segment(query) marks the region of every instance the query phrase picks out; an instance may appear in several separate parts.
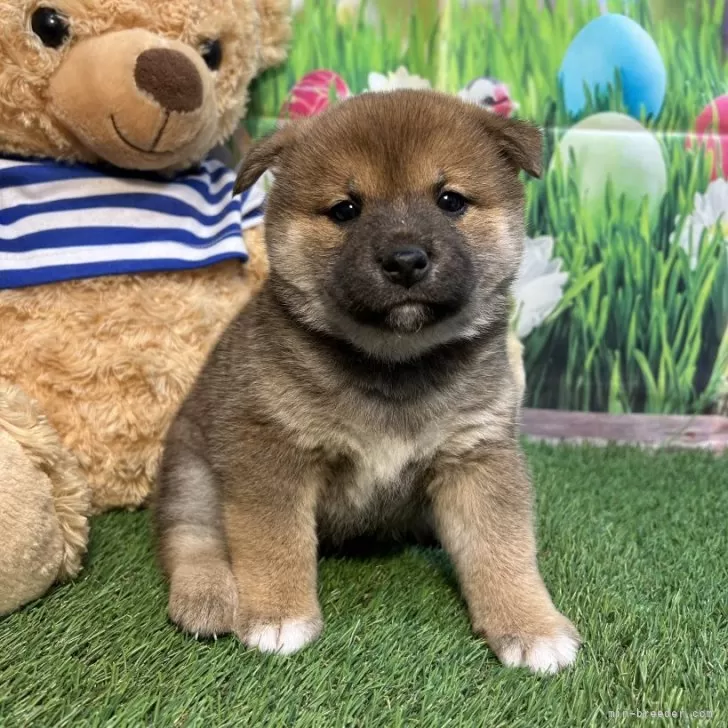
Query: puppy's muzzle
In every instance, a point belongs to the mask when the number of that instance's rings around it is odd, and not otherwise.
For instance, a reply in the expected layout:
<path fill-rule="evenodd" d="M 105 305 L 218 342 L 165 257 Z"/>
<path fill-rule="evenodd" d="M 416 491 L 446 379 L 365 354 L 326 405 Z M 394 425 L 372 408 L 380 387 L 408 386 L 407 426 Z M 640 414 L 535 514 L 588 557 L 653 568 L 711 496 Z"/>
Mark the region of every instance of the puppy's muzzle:
<path fill-rule="evenodd" d="M 410 204 L 404 211 L 383 204 L 361 220 L 361 224 L 352 227 L 339 251 L 327 283 L 327 293 L 348 318 L 359 324 L 400 333 L 412 333 L 452 317 L 461 311 L 469 299 L 475 284 L 471 255 L 464 237 L 448 220 L 444 220 L 438 208 L 428 202 L 420 204 Z"/>
<path fill-rule="evenodd" d="M 394 250 L 381 258 L 381 268 L 386 279 L 398 285 L 409 288 L 426 279 L 432 269 L 430 258 L 425 250 L 419 247 L 402 247 Z"/>

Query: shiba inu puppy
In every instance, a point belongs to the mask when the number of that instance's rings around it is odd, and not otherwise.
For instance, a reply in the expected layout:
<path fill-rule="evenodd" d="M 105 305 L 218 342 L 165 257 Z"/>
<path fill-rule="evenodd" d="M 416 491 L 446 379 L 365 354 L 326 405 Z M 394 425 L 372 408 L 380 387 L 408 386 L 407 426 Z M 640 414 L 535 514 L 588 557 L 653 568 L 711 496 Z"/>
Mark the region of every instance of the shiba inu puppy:
<path fill-rule="evenodd" d="M 252 148 L 239 175 L 238 188 L 247 188 L 268 169 L 275 171 L 266 220 L 270 275 L 260 292 L 226 330 L 170 429 L 161 470 L 156 516 L 161 561 L 170 583 L 169 610 L 172 620 L 189 632 L 206 636 L 234 631 L 248 647 L 290 654 L 314 640 L 323 628 L 317 593 L 317 555 L 321 544 L 340 544 L 355 538 L 436 537 L 453 561 L 474 627 L 504 664 L 553 673 L 574 661 L 579 644 L 578 632 L 553 604 L 537 566 L 530 479 L 519 448 L 518 427 L 523 381 L 518 347 L 509 342 L 510 292 L 521 259 L 524 234 L 524 190 L 518 172 L 540 174 L 541 136 L 537 129 L 435 91 L 405 91 L 365 94 L 340 103 L 318 117 L 287 125 Z"/>

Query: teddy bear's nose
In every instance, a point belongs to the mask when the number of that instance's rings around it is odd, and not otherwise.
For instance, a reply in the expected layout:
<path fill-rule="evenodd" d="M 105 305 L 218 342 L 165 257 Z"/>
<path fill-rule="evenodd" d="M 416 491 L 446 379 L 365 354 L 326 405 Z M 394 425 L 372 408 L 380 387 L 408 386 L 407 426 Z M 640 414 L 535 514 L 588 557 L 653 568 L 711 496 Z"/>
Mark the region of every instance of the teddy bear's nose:
<path fill-rule="evenodd" d="M 135 81 L 138 88 L 151 96 L 166 110 L 172 112 L 193 112 L 202 106 L 204 93 L 202 80 L 194 63 L 181 52 L 172 49 L 154 48 L 145 51 L 138 56 L 135 71 Z"/>

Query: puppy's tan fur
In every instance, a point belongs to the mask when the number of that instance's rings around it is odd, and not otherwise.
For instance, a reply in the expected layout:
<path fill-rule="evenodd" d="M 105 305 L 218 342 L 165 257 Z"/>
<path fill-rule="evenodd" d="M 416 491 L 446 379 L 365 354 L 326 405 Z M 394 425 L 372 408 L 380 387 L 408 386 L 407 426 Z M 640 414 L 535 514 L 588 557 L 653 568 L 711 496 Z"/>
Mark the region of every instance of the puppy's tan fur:
<path fill-rule="evenodd" d="M 266 651 L 293 652 L 315 638 L 323 626 L 316 593 L 318 546 L 344 544 L 353 538 L 437 538 L 454 562 L 474 627 L 505 664 L 553 672 L 574 660 L 579 640 L 576 630 L 554 607 L 537 568 L 530 483 L 517 440 L 522 385 L 520 367 L 509 365 L 509 291 L 522 255 L 524 195 L 518 172 L 540 173 L 540 133 L 524 123 L 502 120 L 475 106 L 431 91 L 364 95 L 338 105 L 321 117 L 288 126 L 252 148 L 238 182 L 245 188 L 269 167 L 277 174 L 267 210 L 267 243 L 272 273 L 261 291 L 225 332 L 170 431 L 162 467 L 156 514 L 162 564 L 170 580 L 170 614 L 178 626 L 204 636 L 234 630 L 246 644 Z M 404 245 L 423 247 L 430 259 L 427 278 L 409 288 L 392 284 L 382 270 L 387 253 Z M 355 220 L 335 222 L 326 213 L 343 200 L 354 200 L 361 213 Z M 468 205 L 456 214 L 439 208 L 443 191 L 462 193 Z"/>

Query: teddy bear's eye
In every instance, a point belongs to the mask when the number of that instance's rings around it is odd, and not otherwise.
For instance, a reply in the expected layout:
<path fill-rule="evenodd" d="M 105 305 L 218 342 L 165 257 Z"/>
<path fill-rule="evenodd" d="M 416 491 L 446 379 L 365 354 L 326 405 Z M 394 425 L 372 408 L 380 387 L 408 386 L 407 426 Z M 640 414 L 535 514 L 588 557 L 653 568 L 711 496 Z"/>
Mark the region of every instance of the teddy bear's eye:
<path fill-rule="evenodd" d="M 48 7 L 40 7 L 36 9 L 31 18 L 31 26 L 32 30 L 45 46 L 51 48 L 59 48 L 66 42 L 70 35 L 70 30 L 67 18 L 55 9 Z"/>
<path fill-rule="evenodd" d="M 201 54 L 203 59 L 211 71 L 216 71 L 221 67 L 223 58 L 223 50 L 221 40 L 206 40 L 201 47 Z"/>

